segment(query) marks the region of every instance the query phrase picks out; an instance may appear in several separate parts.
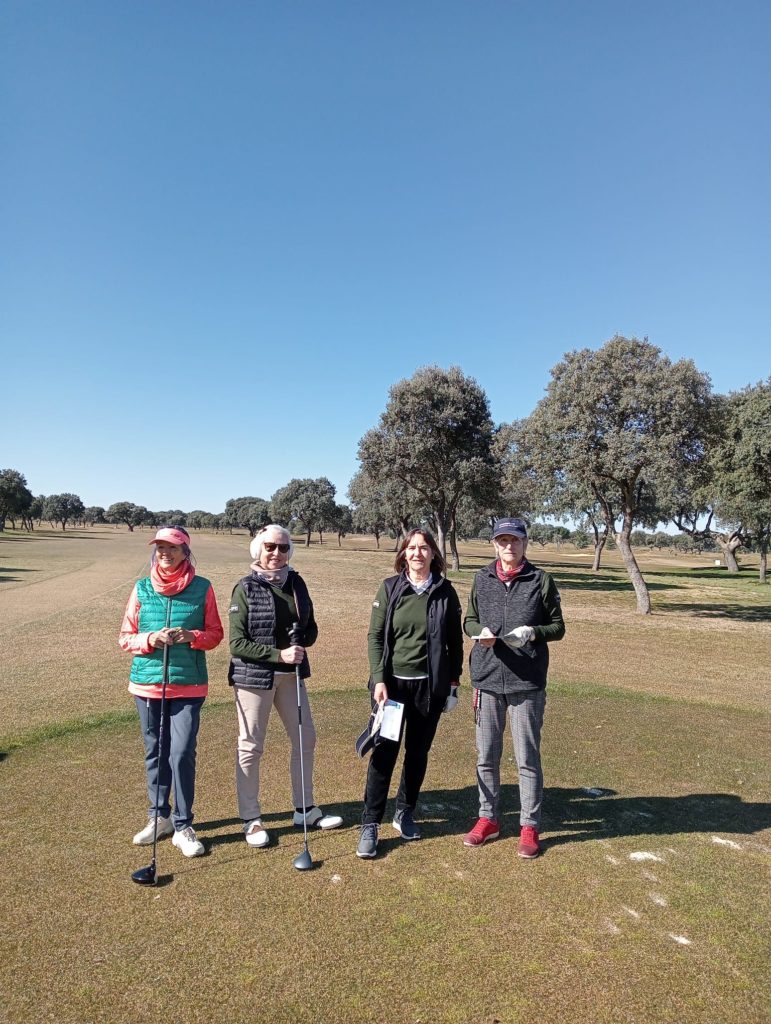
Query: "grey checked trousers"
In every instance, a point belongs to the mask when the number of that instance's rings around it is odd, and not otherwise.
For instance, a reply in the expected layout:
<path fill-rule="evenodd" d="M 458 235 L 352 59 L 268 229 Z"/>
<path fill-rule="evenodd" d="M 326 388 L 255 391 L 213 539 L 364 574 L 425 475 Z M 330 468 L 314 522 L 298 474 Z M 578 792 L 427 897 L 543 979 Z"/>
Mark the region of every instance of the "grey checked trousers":
<path fill-rule="evenodd" d="M 545 690 L 499 695 L 480 690 L 476 728 L 477 770 L 481 817 L 497 819 L 499 812 L 500 784 L 500 765 L 503 748 L 503 739 L 507 713 L 509 717 L 519 778 L 520 805 L 520 825 L 529 825 L 539 829 L 543 794 L 543 777 L 540 752 L 540 739 L 546 701 Z"/>

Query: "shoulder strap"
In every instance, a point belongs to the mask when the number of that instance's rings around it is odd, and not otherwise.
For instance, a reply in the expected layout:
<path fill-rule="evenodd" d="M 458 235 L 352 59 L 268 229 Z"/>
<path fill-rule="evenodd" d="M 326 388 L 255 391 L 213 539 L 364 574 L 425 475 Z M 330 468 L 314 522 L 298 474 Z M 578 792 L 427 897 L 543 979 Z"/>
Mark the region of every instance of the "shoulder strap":
<path fill-rule="evenodd" d="M 308 590 L 304 580 L 297 572 L 293 571 L 291 577 L 291 584 L 293 595 L 299 618 L 301 628 L 304 632 L 310 616 L 310 598 Z"/>

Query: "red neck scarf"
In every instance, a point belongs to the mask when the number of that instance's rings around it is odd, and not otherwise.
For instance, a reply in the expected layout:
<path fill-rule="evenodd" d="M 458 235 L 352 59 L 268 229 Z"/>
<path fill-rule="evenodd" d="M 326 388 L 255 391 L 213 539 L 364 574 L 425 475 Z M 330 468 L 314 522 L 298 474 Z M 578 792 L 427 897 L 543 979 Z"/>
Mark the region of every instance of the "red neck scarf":
<path fill-rule="evenodd" d="M 164 596 L 172 596 L 178 594 L 189 586 L 195 575 L 195 568 L 186 558 L 177 568 L 169 572 L 163 572 L 157 563 L 151 566 L 150 578 L 154 591 Z"/>
<path fill-rule="evenodd" d="M 495 568 L 497 576 L 500 581 L 504 583 L 512 582 L 522 571 L 526 563 L 525 559 L 517 566 L 511 570 L 504 570 L 501 560 L 497 559 Z"/>

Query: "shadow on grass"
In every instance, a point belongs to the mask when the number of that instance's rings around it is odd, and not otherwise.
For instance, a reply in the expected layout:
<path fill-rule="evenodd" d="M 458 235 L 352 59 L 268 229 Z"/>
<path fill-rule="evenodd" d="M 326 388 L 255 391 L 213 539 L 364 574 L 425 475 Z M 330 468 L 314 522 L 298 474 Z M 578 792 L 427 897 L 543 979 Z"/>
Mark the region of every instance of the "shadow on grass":
<path fill-rule="evenodd" d="M 771 827 L 771 803 L 745 803 L 738 795 L 722 793 L 701 793 L 673 796 L 624 797 L 605 790 L 594 797 L 583 790 L 554 788 L 545 790 L 544 813 L 549 830 L 573 832 L 548 840 L 552 845 L 621 836 L 656 836 L 683 833 L 726 832 L 749 835 Z"/>
<path fill-rule="evenodd" d="M 749 835 L 771 827 L 771 803 L 746 803 L 737 795 L 721 793 L 702 793 L 679 796 L 621 796 L 607 789 L 591 794 L 582 789 L 546 788 L 544 795 L 544 829 L 548 846 L 627 836 L 651 837 L 687 833 L 732 833 Z M 424 839 L 443 836 L 462 837 L 475 823 L 478 813 L 478 795 L 476 787 L 470 786 L 457 790 L 428 790 L 421 795 L 416 814 Z M 231 817 L 197 823 L 195 827 L 210 848 L 244 841 L 241 819 Z M 519 798 L 517 785 L 502 785 L 501 804 L 506 810 L 500 816 L 503 835 L 516 835 L 519 830 Z M 271 833 L 271 847 L 290 836 L 302 840 L 302 829 L 286 823 L 289 811 L 264 815 L 261 820 Z M 351 801 L 324 805 L 325 812 L 343 816 L 343 828 L 359 827 L 363 804 Z M 404 842 L 391 828 L 392 806 L 390 801 L 386 811 L 378 849 L 378 858 L 386 856 Z M 229 827 L 233 829 L 225 834 L 206 836 L 210 832 Z M 309 839 L 318 831 L 309 829 Z M 271 826 L 271 821 L 285 824 Z"/>
<path fill-rule="evenodd" d="M 633 591 L 631 581 L 627 578 L 613 578 L 599 574 L 588 575 L 562 571 L 552 572 L 558 585 L 567 589 L 590 591 Z M 671 581 L 663 582 L 657 582 L 650 577 L 655 574 L 643 572 L 643 576 L 649 591 L 685 589 L 682 585 Z M 546 566 L 547 570 L 551 572 L 553 566 Z"/>
<path fill-rule="evenodd" d="M 714 604 L 667 602 L 657 602 L 656 611 L 686 612 L 700 618 L 713 619 L 725 619 L 749 622 L 771 622 L 771 603 L 762 605 L 744 606 L 739 606 L 732 604 Z"/>
<path fill-rule="evenodd" d="M 4 574 L 9 573 L 22 573 L 39 572 L 39 569 L 12 567 L 4 567 L 0 567 L 0 583 L 7 582 L 15 582 L 19 581 L 19 577 Z"/>

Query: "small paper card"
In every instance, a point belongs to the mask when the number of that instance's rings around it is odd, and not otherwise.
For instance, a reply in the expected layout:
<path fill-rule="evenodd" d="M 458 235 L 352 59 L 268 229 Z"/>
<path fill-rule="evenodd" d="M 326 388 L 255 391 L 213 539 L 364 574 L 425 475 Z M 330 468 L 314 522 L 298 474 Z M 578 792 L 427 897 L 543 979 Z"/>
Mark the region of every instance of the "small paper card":
<path fill-rule="evenodd" d="M 380 728 L 380 735 L 381 739 L 388 739 L 398 741 L 400 736 L 404 705 L 391 699 L 385 701 L 383 709 L 383 716 Z"/>

